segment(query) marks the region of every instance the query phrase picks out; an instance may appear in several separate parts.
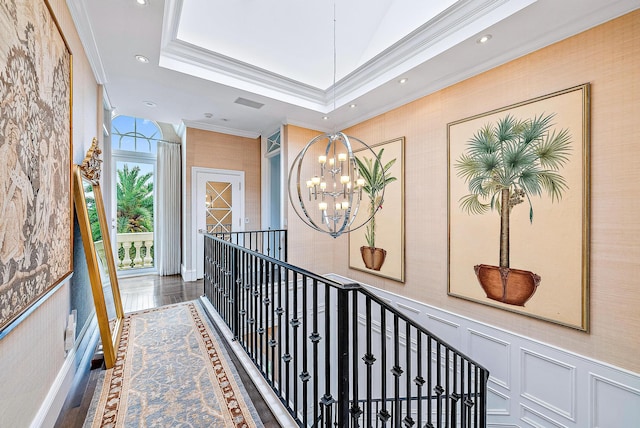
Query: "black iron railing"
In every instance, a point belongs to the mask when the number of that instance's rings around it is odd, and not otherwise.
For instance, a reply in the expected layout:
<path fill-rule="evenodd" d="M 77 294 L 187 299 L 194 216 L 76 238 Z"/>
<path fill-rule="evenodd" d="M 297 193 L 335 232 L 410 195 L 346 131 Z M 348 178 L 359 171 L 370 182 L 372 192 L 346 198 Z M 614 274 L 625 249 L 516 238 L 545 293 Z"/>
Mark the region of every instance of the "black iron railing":
<path fill-rule="evenodd" d="M 228 232 L 231 228 L 225 229 L 218 228 L 215 230 L 210 230 L 208 233 L 212 235 L 264 255 L 286 262 L 288 257 L 287 250 L 288 246 L 287 239 L 287 229 L 273 229 L 254 231 Z"/>
<path fill-rule="evenodd" d="M 205 294 L 275 393 L 300 427 L 485 427 L 488 371 L 432 334 L 359 284 L 342 284 L 212 235 L 205 235 Z"/>

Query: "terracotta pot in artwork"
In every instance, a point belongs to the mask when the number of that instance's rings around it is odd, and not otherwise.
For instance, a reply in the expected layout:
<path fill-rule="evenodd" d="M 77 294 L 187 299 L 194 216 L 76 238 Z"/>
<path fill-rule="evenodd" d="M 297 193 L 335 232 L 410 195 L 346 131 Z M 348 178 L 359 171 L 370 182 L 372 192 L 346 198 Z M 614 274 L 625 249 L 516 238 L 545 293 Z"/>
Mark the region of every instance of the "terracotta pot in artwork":
<path fill-rule="evenodd" d="M 532 297 L 542 278 L 533 272 L 522 270 L 481 264 L 473 267 L 479 282 L 486 294 L 488 298 L 508 304 L 522 306 Z"/>
<path fill-rule="evenodd" d="M 365 246 L 361 246 L 360 250 L 363 261 L 366 267 L 373 270 L 379 271 L 384 263 L 387 251 L 381 248 Z"/>

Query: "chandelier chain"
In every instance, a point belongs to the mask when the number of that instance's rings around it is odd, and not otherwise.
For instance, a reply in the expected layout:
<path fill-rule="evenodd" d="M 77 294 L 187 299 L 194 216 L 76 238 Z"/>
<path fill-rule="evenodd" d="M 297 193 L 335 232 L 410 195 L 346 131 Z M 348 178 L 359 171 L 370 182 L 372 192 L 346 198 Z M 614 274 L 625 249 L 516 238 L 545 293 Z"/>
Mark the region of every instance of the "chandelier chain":
<path fill-rule="evenodd" d="M 370 222 L 381 205 L 384 193 L 384 186 L 374 186 L 367 183 L 365 176 L 371 180 L 372 173 L 365 168 L 383 170 L 383 165 L 375 152 L 365 143 L 357 138 L 336 131 L 336 121 L 334 116 L 332 127 L 334 132 L 319 135 L 311 139 L 296 157 L 291 166 L 289 177 L 289 197 L 295 212 L 306 225 L 320 232 L 327 233 L 334 238 L 361 228 Z M 334 0 L 333 9 L 333 110 L 334 114 L 337 107 L 337 32 L 336 5 Z M 363 193 L 368 197 L 371 209 L 358 215 Z M 359 152 L 361 158 L 356 158 L 355 152 Z M 353 148 L 352 143 L 356 143 L 358 148 Z M 305 163 L 305 158 L 312 160 Z"/>

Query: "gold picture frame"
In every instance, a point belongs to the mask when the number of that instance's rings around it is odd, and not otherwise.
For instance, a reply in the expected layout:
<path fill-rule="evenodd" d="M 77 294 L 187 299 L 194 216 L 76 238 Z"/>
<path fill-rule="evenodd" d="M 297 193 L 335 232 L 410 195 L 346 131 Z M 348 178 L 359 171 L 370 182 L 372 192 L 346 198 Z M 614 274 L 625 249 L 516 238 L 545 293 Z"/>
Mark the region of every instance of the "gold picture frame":
<path fill-rule="evenodd" d="M 71 174 L 72 135 L 71 130 L 72 106 L 72 54 L 48 2 L 41 0 L 17 0 L 13 2 L 4 2 L 0 10 L 0 21 L 3 27 L 0 42 L 0 113 L 0 156 L 4 165 L 0 170 L 0 272 L 0 339 L 26 317 L 72 273 L 73 240 Z"/>
<path fill-rule="evenodd" d="M 382 151 L 379 167 L 386 168 L 385 176 L 388 182 L 384 189 L 383 201 L 374 202 L 380 206 L 373 219 L 364 226 L 349 233 L 349 268 L 401 282 L 404 282 L 405 268 L 404 197 L 404 137 L 401 137 L 370 146 L 373 152 L 378 157 Z M 364 192 L 363 199 L 354 224 L 361 224 L 370 214 L 369 207 L 372 203 Z M 353 152 L 357 159 L 363 160 L 371 153 L 367 148 Z M 373 227 L 375 245 L 371 247 L 369 237 Z M 372 160 L 371 165 L 375 166 L 376 162 Z M 368 158 L 374 158 L 372 153 Z"/>
<path fill-rule="evenodd" d="M 448 124 L 448 294 L 454 296 L 588 332 L 589 287 L 590 155 L 590 110 L 589 103 L 590 87 L 587 83 L 485 113 Z"/>
<path fill-rule="evenodd" d="M 74 166 L 74 197 L 78 221 L 81 233 L 96 312 L 102 343 L 104 358 L 104 364 L 107 369 L 113 367 L 122 328 L 122 322 L 124 315 L 114 260 L 101 190 L 99 183 L 100 173 L 100 161 L 98 157 L 100 152 L 95 139 L 83 164 Z"/>

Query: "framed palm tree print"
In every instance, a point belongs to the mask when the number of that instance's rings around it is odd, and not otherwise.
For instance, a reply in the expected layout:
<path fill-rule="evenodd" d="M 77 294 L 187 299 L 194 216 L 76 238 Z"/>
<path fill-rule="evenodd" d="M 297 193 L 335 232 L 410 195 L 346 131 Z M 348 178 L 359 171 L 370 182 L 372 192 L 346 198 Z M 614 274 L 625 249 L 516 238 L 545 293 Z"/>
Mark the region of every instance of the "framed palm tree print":
<path fill-rule="evenodd" d="M 584 84 L 448 124 L 448 220 L 449 236 L 448 291 L 450 295 L 582 330 L 588 331 L 589 230 L 589 84 Z"/>
<path fill-rule="evenodd" d="M 364 149 L 354 152 L 360 173 L 365 181 L 363 191 L 361 208 L 358 212 L 355 224 L 362 224 L 363 220 L 376 213 L 364 226 L 349 233 L 349 267 L 358 270 L 404 283 L 404 259 L 405 255 L 404 236 L 404 137 L 400 137 L 371 146 L 371 150 Z"/>

